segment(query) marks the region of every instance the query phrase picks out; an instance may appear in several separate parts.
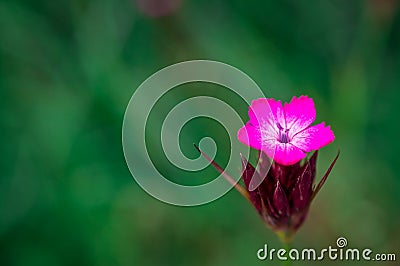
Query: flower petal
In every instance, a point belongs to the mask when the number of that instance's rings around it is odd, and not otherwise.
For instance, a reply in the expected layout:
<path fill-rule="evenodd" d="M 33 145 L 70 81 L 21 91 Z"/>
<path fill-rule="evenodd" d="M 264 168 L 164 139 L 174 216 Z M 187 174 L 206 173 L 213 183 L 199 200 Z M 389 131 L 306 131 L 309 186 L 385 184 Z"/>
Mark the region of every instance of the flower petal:
<path fill-rule="evenodd" d="M 293 145 L 306 152 L 309 152 L 313 150 L 317 150 L 327 145 L 332 142 L 335 138 L 334 134 L 330 127 L 325 125 L 324 121 L 323 123 L 310 127 L 302 131 L 294 136 L 291 141 Z"/>
<path fill-rule="evenodd" d="M 261 139 L 260 130 L 255 127 L 249 122 L 246 125 L 239 129 L 238 134 L 238 140 L 244 144 L 259 150 L 261 149 L 262 143 Z"/>
<path fill-rule="evenodd" d="M 273 99 L 259 98 L 261 99 L 253 100 L 251 105 L 249 109 L 249 113 L 248 114 L 250 118 L 250 122 L 255 126 L 260 124 L 264 127 L 270 126 L 272 128 L 277 132 L 278 128 L 276 123 L 280 123 L 283 127 L 285 125 L 285 121 L 284 110 L 281 101 Z"/>
<path fill-rule="evenodd" d="M 288 136 L 291 138 L 297 133 L 306 128 L 315 120 L 316 116 L 316 112 L 314 104 L 313 99 L 306 96 L 300 96 L 299 98 L 293 97 L 290 103 L 285 103 L 284 107 L 286 123 L 286 127 L 289 131 L 290 135 Z"/>
<path fill-rule="evenodd" d="M 278 164 L 287 165 L 291 165 L 296 163 L 306 157 L 306 155 L 302 150 L 295 146 L 290 143 L 283 143 L 277 142 L 276 144 L 274 158 L 273 156 L 274 161 L 278 163 Z M 268 152 L 265 151 L 267 154 L 268 156 Z"/>

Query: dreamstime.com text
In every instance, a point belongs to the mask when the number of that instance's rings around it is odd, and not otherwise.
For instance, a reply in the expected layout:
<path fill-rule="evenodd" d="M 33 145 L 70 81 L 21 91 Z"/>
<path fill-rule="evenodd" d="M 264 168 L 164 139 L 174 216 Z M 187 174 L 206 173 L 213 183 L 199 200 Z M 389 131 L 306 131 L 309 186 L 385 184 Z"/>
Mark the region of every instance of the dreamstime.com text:
<path fill-rule="evenodd" d="M 336 247 L 329 246 L 318 251 L 318 250 L 312 248 L 298 249 L 293 248 L 288 250 L 282 248 L 277 250 L 273 248 L 269 249 L 266 243 L 263 248 L 260 248 L 257 252 L 257 257 L 261 260 L 279 260 L 283 261 L 286 260 L 297 261 L 295 260 L 310 261 L 323 260 L 325 259 L 335 261 L 337 260 L 342 261 L 358 261 L 362 260 L 369 261 L 396 261 L 396 253 L 375 253 L 369 248 L 362 249 L 354 248 L 346 248 L 347 244 L 347 239 L 343 237 L 339 237 L 336 242 Z"/>

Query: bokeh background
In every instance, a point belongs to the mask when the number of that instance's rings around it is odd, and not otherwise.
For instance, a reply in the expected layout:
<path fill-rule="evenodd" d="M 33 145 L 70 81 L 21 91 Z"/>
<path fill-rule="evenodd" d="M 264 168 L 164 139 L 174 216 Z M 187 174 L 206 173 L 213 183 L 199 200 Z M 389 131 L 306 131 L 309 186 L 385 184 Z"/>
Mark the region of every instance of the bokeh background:
<path fill-rule="evenodd" d="M 216 201 L 203 206 L 186 208 L 169 205 L 156 200 L 144 192 L 132 178 L 124 160 L 121 141 L 121 131 L 124 112 L 132 93 L 149 75 L 170 64 L 191 59 L 210 59 L 225 62 L 242 70 L 254 79 L 268 96 L 288 101 L 294 95 L 307 94 L 315 100 L 318 113 L 317 120 L 331 124 L 336 136 L 335 142 L 321 151 L 318 168 L 320 178 L 340 147 L 341 155 L 329 179 L 314 203 L 308 218 L 293 242 L 293 246 L 322 248 L 335 244 L 337 237 L 346 236 L 351 247 L 370 248 L 377 252 L 396 253 L 399 261 L 400 237 L 399 113 L 400 83 L 400 22 L 399 3 L 394 0 L 347 1 L 343 0 L 322 1 L 162 0 L 99 1 L 93 0 L 16 0 L 12 1 L 2 0 L 0 4 L 0 92 L 1 142 L 0 179 L 0 265 L 260 265 L 268 263 L 257 261 L 256 251 L 266 243 L 272 247 L 281 247 L 276 236 L 264 226 L 248 203 L 234 190 Z M 178 87 L 162 98 L 150 117 L 153 121 L 149 136 L 149 150 L 160 171 L 173 181 L 184 184 L 204 183 L 218 176 L 210 167 L 200 173 L 183 172 L 169 165 L 161 150 L 159 136 L 162 115 L 186 97 L 200 95 L 211 95 L 232 104 L 245 121 L 248 107 L 233 93 L 209 84 L 190 84 Z M 229 145 L 223 127 L 209 119 L 198 118 L 184 126 L 181 138 L 182 150 L 190 159 L 198 156 L 192 145 L 204 136 L 212 136 L 218 145 L 217 160 L 223 165 L 229 158 Z"/>

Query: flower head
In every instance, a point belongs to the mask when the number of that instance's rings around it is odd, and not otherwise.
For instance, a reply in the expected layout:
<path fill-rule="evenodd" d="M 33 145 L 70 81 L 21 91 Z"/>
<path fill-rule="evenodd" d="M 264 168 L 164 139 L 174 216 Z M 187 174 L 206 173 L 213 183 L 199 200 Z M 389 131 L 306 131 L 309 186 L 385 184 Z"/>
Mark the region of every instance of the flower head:
<path fill-rule="evenodd" d="M 311 202 L 324 184 L 338 158 L 339 153 L 317 185 L 315 185 L 316 167 L 318 152 L 320 148 L 332 142 L 335 137 L 331 129 L 323 123 L 314 126 L 310 126 L 315 119 L 316 113 L 313 100 L 306 96 L 292 98 L 291 102 L 283 104 L 279 101 L 263 98 L 253 101 L 249 109 L 250 121 L 238 131 L 238 139 L 245 144 L 260 151 L 256 168 L 242 156 L 242 168 L 241 177 L 245 186 L 243 187 L 225 172 L 222 168 L 195 145 L 201 153 L 254 207 L 264 222 L 279 235 L 282 241 L 289 241 L 306 219 Z M 302 161 L 306 157 L 306 153 L 316 150 L 310 158 Z"/>
<path fill-rule="evenodd" d="M 238 140 L 249 146 L 264 152 L 278 163 L 282 165 L 291 165 L 296 163 L 306 157 L 306 152 L 317 150 L 333 141 L 335 137 L 331 129 L 323 123 L 314 126 L 310 126 L 314 121 L 316 117 L 316 112 L 313 100 L 306 96 L 293 97 L 291 101 L 282 105 L 281 101 L 273 99 L 261 98 L 253 101 L 249 109 L 249 113 L 250 121 L 238 131 Z"/>

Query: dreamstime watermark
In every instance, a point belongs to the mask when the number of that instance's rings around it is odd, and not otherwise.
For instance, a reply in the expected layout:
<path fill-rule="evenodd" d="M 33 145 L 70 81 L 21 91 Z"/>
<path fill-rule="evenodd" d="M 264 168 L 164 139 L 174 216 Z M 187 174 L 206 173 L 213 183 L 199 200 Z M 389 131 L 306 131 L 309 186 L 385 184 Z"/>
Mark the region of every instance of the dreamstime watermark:
<path fill-rule="evenodd" d="M 335 261 L 358 261 L 362 260 L 367 261 L 396 261 L 396 253 L 374 253 L 371 249 L 367 248 L 362 249 L 356 248 L 347 248 L 347 239 L 343 237 L 338 237 L 335 247 L 330 245 L 328 247 L 317 250 L 313 248 L 308 248 L 300 249 L 292 248 L 288 250 L 282 248 L 277 250 L 273 248 L 269 249 L 266 243 L 263 248 L 260 248 L 257 252 L 257 256 L 259 260 L 279 260 L 283 261 L 287 260 L 296 261 L 320 261 L 325 259 Z"/>
<path fill-rule="evenodd" d="M 183 62 L 169 66 L 153 74 L 140 85 L 134 92 L 127 106 L 123 122 L 122 133 L 122 141 L 125 158 L 131 174 L 138 184 L 149 194 L 157 199 L 170 204 L 182 206 L 194 206 L 208 203 L 221 197 L 234 186 L 227 182 L 221 175 L 208 183 L 195 186 L 187 186 L 173 183 L 157 170 L 157 166 L 151 159 L 147 150 L 146 135 L 146 129 L 153 127 L 148 122 L 149 114 L 160 99 L 172 89 L 180 85 L 195 82 L 202 82 L 216 84 L 235 93 L 248 105 L 255 99 L 266 97 L 255 81 L 239 69 L 221 62 L 205 60 L 196 60 Z M 237 172 L 237 164 L 240 160 L 240 153 L 249 158 L 250 147 L 244 147 L 237 140 L 237 130 L 243 126 L 243 122 L 235 107 L 216 97 L 205 96 L 199 89 L 199 95 L 185 99 L 177 104 L 166 114 L 159 114 L 163 122 L 160 134 L 161 143 L 163 150 L 163 154 L 171 164 L 180 169 L 187 171 L 200 171 L 210 164 L 200 156 L 194 159 L 188 158 L 183 154 L 179 144 L 179 137 L 183 126 L 191 120 L 198 117 L 205 117 L 215 120 L 224 127 L 229 136 L 231 148 L 229 161 L 225 168 L 227 172 Z M 207 152 L 213 159 L 216 154 L 216 142 L 210 137 L 205 137 L 198 143 L 200 147 L 213 147 L 214 151 L 207 148 Z M 254 179 L 254 188 L 258 187 L 262 180 Z M 235 175 L 236 183 L 240 180 L 240 175 Z M 238 158 L 232 159 L 235 155 Z"/>

